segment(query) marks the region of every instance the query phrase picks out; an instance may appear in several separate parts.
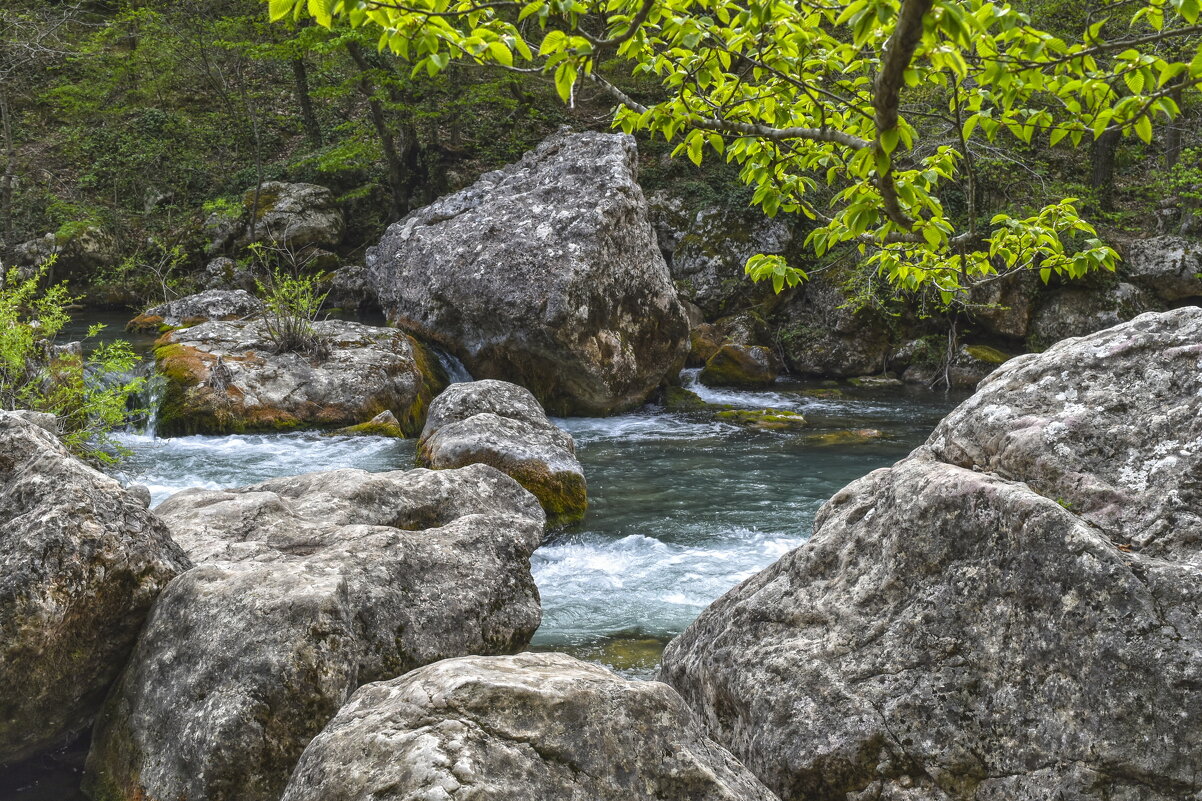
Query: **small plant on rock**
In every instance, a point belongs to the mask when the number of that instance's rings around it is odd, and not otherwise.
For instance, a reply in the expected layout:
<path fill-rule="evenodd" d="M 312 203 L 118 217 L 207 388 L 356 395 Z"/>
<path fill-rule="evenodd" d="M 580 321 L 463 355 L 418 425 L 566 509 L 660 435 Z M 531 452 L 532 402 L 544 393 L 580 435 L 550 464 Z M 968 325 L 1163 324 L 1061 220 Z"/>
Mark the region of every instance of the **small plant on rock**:
<path fill-rule="evenodd" d="M 277 353 L 295 352 L 321 359 L 329 356 L 329 343 L 314 329 L 329 291 L 321 291 L 319 277 L 303 274 L 305 260 L 286 248 L 253 244 L 251 248 L 264 276 L 256 281 L 263 304 L 263 318 L 266 331 Z"/>

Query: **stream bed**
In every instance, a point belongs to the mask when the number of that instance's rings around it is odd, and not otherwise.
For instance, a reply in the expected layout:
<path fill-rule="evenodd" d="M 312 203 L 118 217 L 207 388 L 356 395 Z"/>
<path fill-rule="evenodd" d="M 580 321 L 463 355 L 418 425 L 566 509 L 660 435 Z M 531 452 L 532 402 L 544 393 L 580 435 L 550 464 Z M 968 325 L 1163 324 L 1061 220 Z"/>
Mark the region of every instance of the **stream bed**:
<path fill-rule="evenodd" d="M 902 457 L 923 440 L 956 400 L 929 392 L 892 388 L 883 390 L 833 389 L 783 381 L 768 391 L 712 390 L 696 384 L 694 372 L 685 372 L 685 383 L 707 401 L 745 408 L 781 408 L 803 412 L 812 426 L 801 432 L 783 433 L 748 430 L 701 415 L 671 413 L 654 406 L 609 418 L 564 418 L 555 421 L 574 436 L 589 485 L 590 509 L 584 522 L 554 535 L 533 555 L 532 568 L 542 598 L 543 622 L 531 645 L 537 650 L 562 650 L 608 665 L 631 677 L 650 677 L 666 641 L 680 632 L 713 600 L 808 538 L 814 513 L 823 502 L 851 480 Z M 308 471 L 352 467 L 374 471 L 409 469 L 414 465 L 414 441 L 368 437 L 341 437 L 312 433 L 157 438 L 129 433 L 121 438 L 133 454 L 120 470 L 122 480 L 148 485 L 156 504 L 180 488 L 237 486 Z M 885 435 L 871 442 L 845 445 L 815 444 L 814 437 L 828 431 L 875 428 Z"/>

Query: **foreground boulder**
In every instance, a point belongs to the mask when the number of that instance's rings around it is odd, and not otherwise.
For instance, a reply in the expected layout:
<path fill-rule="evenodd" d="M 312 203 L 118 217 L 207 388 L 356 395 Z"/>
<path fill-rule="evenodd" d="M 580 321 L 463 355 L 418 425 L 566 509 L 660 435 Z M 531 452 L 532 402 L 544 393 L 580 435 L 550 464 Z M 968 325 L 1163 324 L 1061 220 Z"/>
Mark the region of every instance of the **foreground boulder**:
<path fill-rule="evenodd" d="M 689 325 L 647 218 L 646 202 L 636 180 L 637 153 L 633 137 L 598 133 L 554 135 L 515 164 L 483 176 L 476 184 L 415 212 L 391 226 L 377 247 L 368 250 L 366 261 L 370 281 L 389 320 L 449 350 L 477 377 L 502 379 L 526 386 L 552 414 L 606 414 L 639 406 L 683 360 Z"/>
<path fill-rule="evenodd" d="M 276 353 L 262 322 L 211 322 L 165 334 L 156 343 L 155 356 L 159 370 L 167 379 L 166 393 L 160 409 L 158 431 L 165 435 L 344 427 L 364 423 L 384 411 L 392 411 L 407 436 L 421 431 L 427 407 L 444 382 L 437 363 L 415 339 L 397 330 L 332 320 L 313 323 L 313 328 L 329 352 L 322 358 L 293 352 Z"/>
<path fill-rule="evenodd" d="M 73 458 L 50 431 L 53 417 L 0 411 L 0 764 L 10 764 L 59 746 L 90 726 L 107 690 L 124 665 L 155 597 L 176 574 L 190 566 L 188 559 L 138 497 L 123 490 L 119 483 Z"/>
<path fill-rule="evenodd" d="M 418 447 L 418 464 L 438 469 L 454 468 L 476 463 L 488 464 L 511 476 L 537 497 L 547 514 L 549 524 L 558 525 L 581 519 L 587 508 L 587 488 L 582 468 L 575 455 L 575 445 L 571 435 L 554 425 L 527 389 L 502 381 L 485 380 L 452 384 L 433 401 Z"/>
<path fill-rule="evenodd" d="M 276 801 L 300 753 L 361 683 L 389 678 L 434 661 L 459 655 L 512 653 L 525 647 L 541 619 L 528 559 L 542 539 L 544 519 L 535 499 L 510 478 L 483 464 L 457 470 L 372 473 L 350 470 L 306 474 L 228 491 L 187 490 L 164 501 L 157 511 L 199 566 L 172 581 L 156 605 L 124 675 L 108 699 L 88 759 L 87 787 L 94 798 L 146 801 Z"/>
<path fill-rule="evenodd" d="M 584 663 L 562 654 L 525 654 L 508 657 L 471 657 L 440 662 L 391 681 L 370 685 L 360 690 L 307 749 L 283 797 L 285 801 L 343 801 L 471 798 L 477 801 L 511 801 L 515 799 L 558 799 L 564 801 L 775 801 L 775 797 L 724 749 L 707 739 L 689 710 L 670 688 L 660 683 L 624 680 L 600 666 Z"/>
<path fill-rule="evenodd" d="M 212 320 L 242 320 L 258 313 L 261 309 L 261 302 L 245 290 L 218 290 L 214 289 L 187 296 L 150 308 L 130 321 L 125 328 L 129 331 L 136 332 L 156 333 L 164 329 L 192 326 Z"/>
<path fill-rule="evenodd" d="M 784 799 L 909 798 L 983 801 L 997 799 L 1178 799 L 1201 793 L 1202 718 L 1189 711 L 1202 708 L 1202 411 L 1202 309 L 1155 314 L 1006 363 L 938 427 L 926 445 L 892 468 L 875 471 L 836 494 L 819 512 L 812 540 L 719 599 L 665 652 L 662 674 L 702 716 L 709 731 Z"/>

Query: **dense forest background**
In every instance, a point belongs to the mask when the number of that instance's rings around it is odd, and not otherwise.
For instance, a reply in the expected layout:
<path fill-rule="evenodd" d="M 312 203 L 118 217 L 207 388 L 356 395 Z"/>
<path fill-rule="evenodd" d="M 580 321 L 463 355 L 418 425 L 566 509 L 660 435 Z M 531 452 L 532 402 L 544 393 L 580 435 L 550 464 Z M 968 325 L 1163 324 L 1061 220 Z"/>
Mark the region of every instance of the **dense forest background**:
<path fill-rule="evenodd" d="M 146 275 L 182 282 L 206 260 L 205 221 L 237 209 L 247 189 L 270 180 L 312 182 L 331 187 L 351 223 L 339 258 L 353 263 L 390 222 L 516 157 L 557 128 L 608 129 L 612 100 L 585 87 L 567 108 L 546 78 L 460 65 L 432 78 L 380 52 L 370 31 L 268 24 L 265 6 L 256 0 L 151 0 L 143 2 L 59 2 L 8 0 L 0 20 L 0 257 L 19 262 L 22 244 L 52 233 L 57 246 L 91 253 L 68 275 L 96 301 L 133 305 L 150 300 Z M 1187 106 L 1179 121 L 1159 127 L 1151 144 L 1109 135 L 1077 149 L 1022 144 L 1010 136 L 973 146 L 974 182 L 975 212 L 984 218 L 1001 208 L 1012 213 L 1069 195 L 1086 199 L 1085 211 L 1106 238 L 1123 239 L 1196 226 L 1200 187 L 1198 108 Z M 693 209 L 749 203 L 733 169 L 712 161 L 696 168 L 665 143 L 641 141 L 642 181 L 647 190 L 667 188 Z M 910 91 L 904 113 L 924 127 L 930 148 L 955 137 L 959 127 L 948 117 L 947 100 L 920 87 Z M 1065 0 L 1025 3 L 1037 24 L 1071 34 L 1093 20 L 1091 4 Z M 637 98 L 656 89 L 632 78 L 622 88 Z M 951 209 L 973 209 L 963 196 Z"/>

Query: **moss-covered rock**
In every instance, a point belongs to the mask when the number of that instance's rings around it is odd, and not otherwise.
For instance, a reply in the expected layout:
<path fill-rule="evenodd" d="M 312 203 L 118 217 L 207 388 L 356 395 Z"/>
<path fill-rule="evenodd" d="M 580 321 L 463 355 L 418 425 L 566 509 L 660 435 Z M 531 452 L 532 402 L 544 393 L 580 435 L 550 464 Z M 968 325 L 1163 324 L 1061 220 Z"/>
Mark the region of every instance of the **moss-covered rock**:
<path fill-rule="evenodd" d="M 716 409 L 722 409 L 727 407 L 708 403 L 695 393 L 682 387 L 670 386 L 664 390 L 663 403 L 666 410 L 672 412 L 701 412 Z"/>
<path fill-rule="evenodd" d="M 159 411 L 158 430 L 163 435 L 293 430 L 299 428 L 335 428 L 357 425 L 386 411 L 392 413 L 402 434 L 416 435 L 423 426 L 430 401 L 446 383 L 438 364 L 416 340 L 398 330 L 338 321 L 315 322 L 315 332 L 329 347 L 329 357 L 321 359 L 297 353 L 276 353 L 260 322 L 211 322 L 166 334 L 156 342 L 155 361 L 167 384 Z"/>
<path fill-rule="evenodd" d="M 772 384 L 779 374 L 779 368 L 776 358 L 770 349 L 762 346 L 747 346 L 727 343 L 711 356 L 700 374 L 699 379 L 702 383 L 712 386 L 764 386 Z"/>
<path fill-rule="evenodd" d="M 964 350 L 966 355 L 978 361 L 990 364 L 999 365 L 1012 358 L 1010 355 L 990 346 L 984 345 L 965 345 Z"/>
<path fill-rule="evenodd" d="M 849 378 L 847 382 L 853 386 L 864 388 L 874 388 L 895 387 L 903 385 L 903 381 L 892 375 L 867 375 Z"/>
<path fill-rule="evenodd" d="M 864 428 L 866 429 L 850 429 L 816 434 L 805 437 L 804 442 L 808 445 L 824 447 L 858 445 L 874 442 L 884 437 L 884 433 L 877 429 Z"/>
<path fill-rule="evenodd" d="M 370 436 L 400 438 L 406 437 L 399 422 L 391 411 L 385 410 L 368 421 L 352 426 L 341 428 L 331 432 L 332 435 L 351 436 Z"/>
<path fill-rule="evenodd" d="M 769 431 L 787 431 L 800 429 L 808 425 L 805 417 L 801 413 L 772 408 L 758 410 L 735 409 L 718 412 L 715 417 L 721 421 L 753 429 Z"/>

